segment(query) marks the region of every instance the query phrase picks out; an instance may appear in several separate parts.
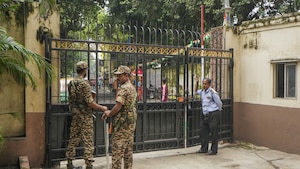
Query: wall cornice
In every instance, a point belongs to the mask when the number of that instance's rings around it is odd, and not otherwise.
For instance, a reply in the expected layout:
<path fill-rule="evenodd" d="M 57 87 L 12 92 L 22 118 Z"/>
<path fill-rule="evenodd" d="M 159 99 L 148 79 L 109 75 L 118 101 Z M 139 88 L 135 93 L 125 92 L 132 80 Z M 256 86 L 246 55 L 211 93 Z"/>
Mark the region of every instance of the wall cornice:
<path fill-rule="evenodd" d="M 271 17 L 254 20 L 249 21 L 245 21 L 239 26 L 234 28 L 234 32 L 235 32 L 238 34 L 248 33 L 253 32 L 258 32 L 260 31 L 273 30 L 269 27 L 273 27 L 277 29 L 289 27 L 294 26 L 300 26 L 300 12 L 296 12 L 294 13 L 285 14 L 281 15 L 278 15 Z"/>

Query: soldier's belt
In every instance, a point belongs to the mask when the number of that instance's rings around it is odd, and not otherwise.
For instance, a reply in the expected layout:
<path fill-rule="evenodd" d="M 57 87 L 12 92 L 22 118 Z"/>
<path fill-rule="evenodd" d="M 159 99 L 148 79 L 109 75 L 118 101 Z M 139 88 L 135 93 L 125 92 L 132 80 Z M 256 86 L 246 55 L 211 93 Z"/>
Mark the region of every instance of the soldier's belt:
<path fill-rule="evenodd" d="M 82 104 L 73 104 L 69 106 L 71 107 L 69 108 L 80 108 L 81 109 L 87 107 Z"/>
<path fill-rule="evenodd" d="M 77 105 L 71 105 L 68 107 L 73 108 L 79 108 L 79 106 Z"/>

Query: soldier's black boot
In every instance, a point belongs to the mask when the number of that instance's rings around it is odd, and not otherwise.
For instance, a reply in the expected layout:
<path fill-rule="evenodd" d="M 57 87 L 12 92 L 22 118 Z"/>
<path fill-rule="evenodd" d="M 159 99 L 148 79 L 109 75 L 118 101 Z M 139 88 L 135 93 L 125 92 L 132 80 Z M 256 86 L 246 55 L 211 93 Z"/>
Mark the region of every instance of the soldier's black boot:
<path fill-rule="evenodd" d="M 93 165 L 91 164 L 87 165 L 86 164 L 86 169 L 93 169 Z"/>
<path fill-rule="evenodd" d="M 80 166 L 76 167 L 71 163 L 68 163 L 67 165 L 67 169 L 82 169 L 84 167 Z"/>
<path fill-rule="evenodd" d="M 75 168 L 73 164 L 72 165 L 72 161 L 68 161 L 67 165 L 67 169 L 74 169 Z"/>
<path fill-rule="evenodd" d="M 87 160 L 85 161 L 86 167 L 86 169 L 93 169 L 93 165 L 91 164 L 95 161 L 93 160 Z"/>

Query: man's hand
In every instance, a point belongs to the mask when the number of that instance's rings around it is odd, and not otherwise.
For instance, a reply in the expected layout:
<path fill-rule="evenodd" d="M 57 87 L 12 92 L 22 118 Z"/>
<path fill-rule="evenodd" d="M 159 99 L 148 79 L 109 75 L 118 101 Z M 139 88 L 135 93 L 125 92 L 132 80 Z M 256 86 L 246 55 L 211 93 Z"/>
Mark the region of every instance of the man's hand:
<path fill-rule="evenodd" d="M 200 75 L 196 75 L 195 77 L 195 81 L 198 82 L 199 82 L 200 77 L 198 76 Z"/>
<path fill-rule="evenodd" d="M 102 106 L 102 111 L 107 111 L 108 110 L 107 106 Z"/>
<path fill-rule="evenodd" d="M 102 120 L 104 120 L 108 118 L 111 111 L 109 110 L 108 110 L 104 111 L 104 113 L 102 115 Z"/>

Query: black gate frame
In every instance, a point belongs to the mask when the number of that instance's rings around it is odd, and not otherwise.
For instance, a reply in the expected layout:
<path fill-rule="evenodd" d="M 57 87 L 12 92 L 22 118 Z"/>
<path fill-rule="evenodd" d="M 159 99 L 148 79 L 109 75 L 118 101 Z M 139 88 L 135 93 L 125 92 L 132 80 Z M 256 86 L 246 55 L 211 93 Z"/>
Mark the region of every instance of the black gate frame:
<path fill-rule="evenodd" d="M 125 65 L 130 56 L 136 67 L 142 63 L 143 71 L 143 76 L 147 78 L 147 67 L 146 63 L 148 58 L 162 58 L 166 56 L 172 56 L 172 62 L 175 62 L 174 70 L 176 75 L 176 91 L 174 97 L 177 99 L 167 102 L 152 102 L 148 101 L 147 92 L 143 92 L 143 98 L 137 105 L 138 115 L 137 126 L 135 136 L 134 152 L 139 152 L 188 147 L 200 144 L 199 129 L 201 118 L 201 101 L 194 96 L 194 92 L 189 87 L 193 88 L 194 78 L 197 67 L 195 64 L 200 64 L 206 59 L 210 68 L 214 60 L 216 60 L 215 64 L 216 73 L 212 74 L 217 84 L 221 84 L 224 80 L 222 75 L 224 67 L 227 73 L 225 81 L 228 86 L 226 92 L 227 97 L 222 99 L 222 92 L 221 97 L 224 105 L 223 115 L 221 120 L 220 135 L 220 140 L 231 142 L 233 131 L 233 64 L 233 50 L 221 50 L 205 49 L 181 46 L 180 47 L 156 45 L 149 45 L 121 43 L 111 43 L 95 41 L 68 40 L 66 39 L 52 39 L 50 38 L 45 41 L 46 51 L 46 56 L 51 62 L 54 58 L 55 52 L 88 52 L 88 63 L 90 60 L 90 53 L 93 52 L 97 53 L 102 52 L 109 54 L 122 55 L 121 59 L 116 63 Z M 67 103 L 52 102 L 61 96 L 55 95 L 52 86 L 48 86 L 46 92 L 46 155 L 46 167 L 50 167 L 59 162 L 65 159 L 65 152 L 68 139 L 71 117 Z M 105 138 L 103 130 L 105 125 L 101 118 L 101 112 L 95 112 L 96 117 L 95 128 L 95 150 L 94 157 L 105 156 Z M 81 144 L 77 149 L 76 158 L 82 158 L 83 154 L 83 148 Z M 183 82 L 184 94 L 179 96 L 179 84 L 180 78 Z M 144 85 L 142 90 L 147 91 L 147 80 L 143 80 Z M 112 109 L 114 103 L 103 103 Z M 183 77 L 179 75 L 183 67 Z M 106 45 L 104 51 L 100 46 Z M 97 90 L 97 99 L 99 94 Z M 98 99 L 96 101 L 102 104 Z M 182 96 L 185 99 L 181 100 Z"/>

